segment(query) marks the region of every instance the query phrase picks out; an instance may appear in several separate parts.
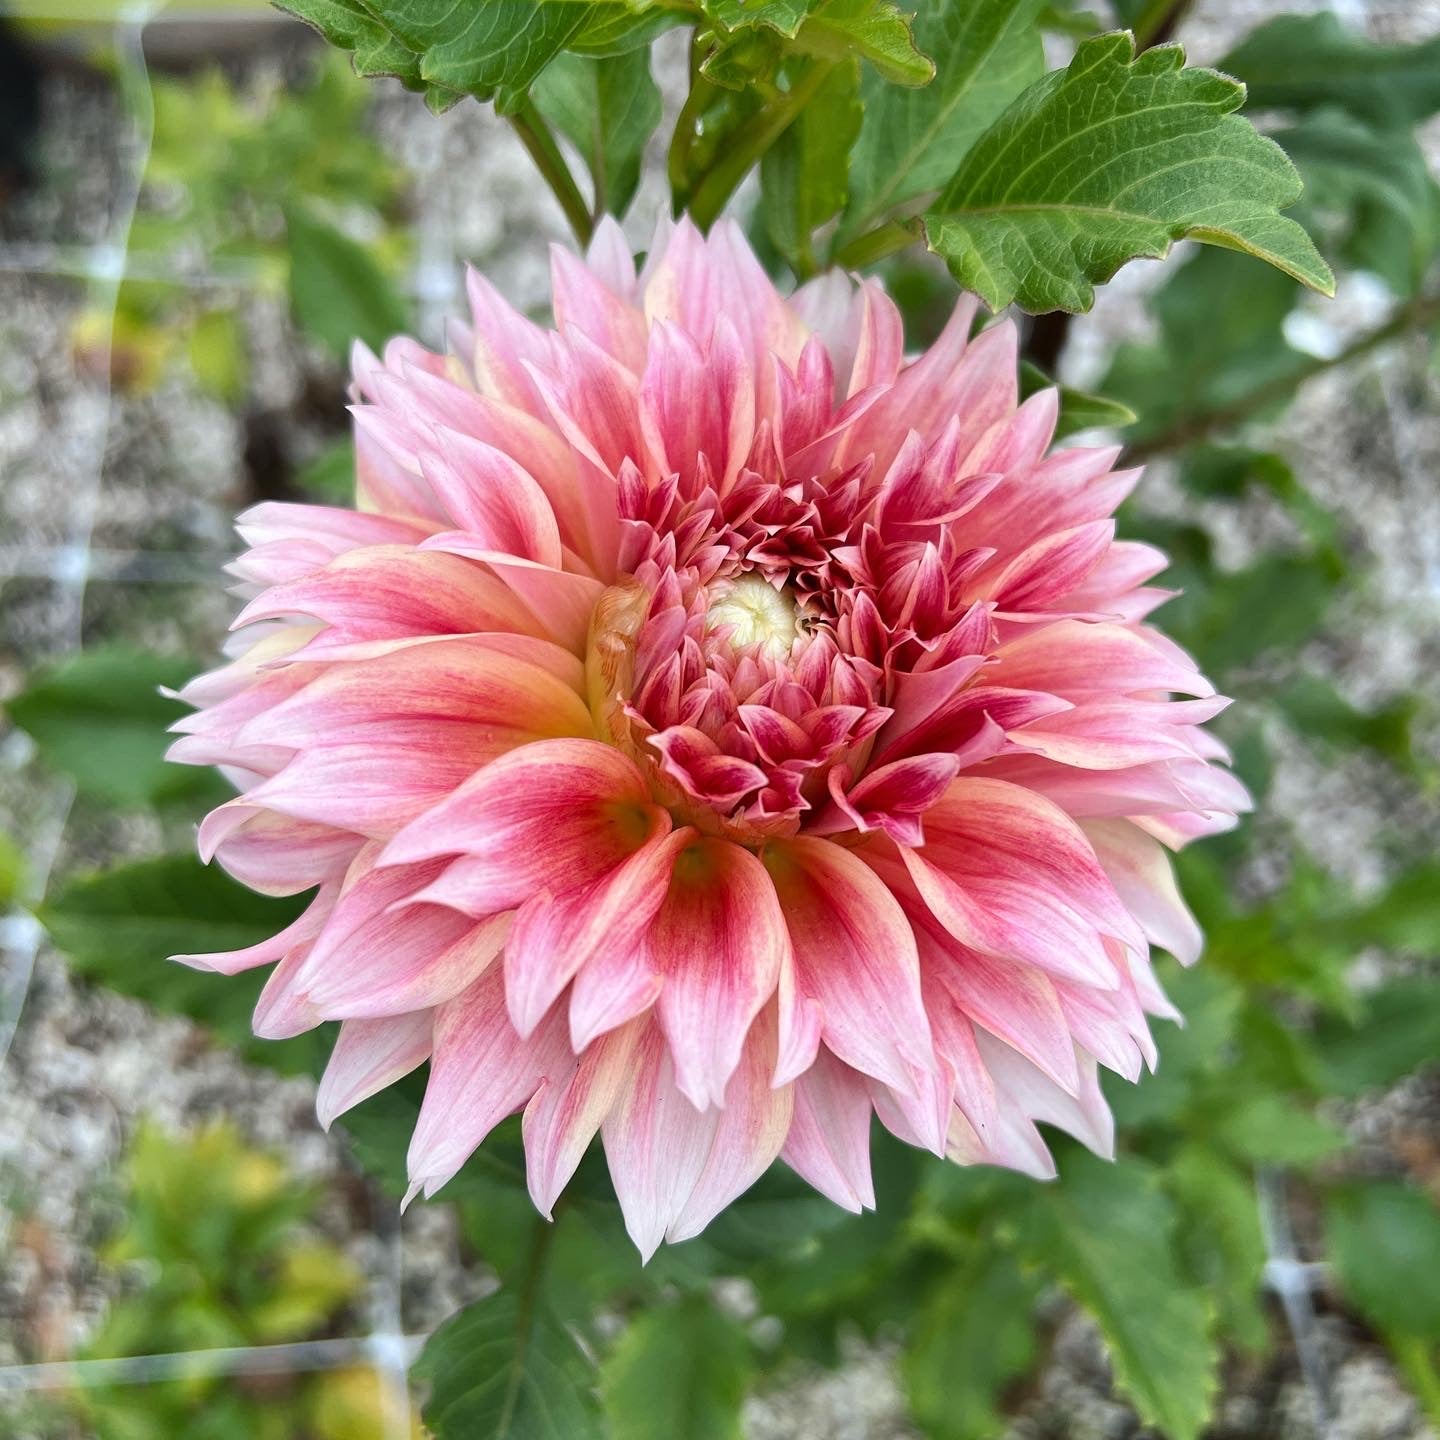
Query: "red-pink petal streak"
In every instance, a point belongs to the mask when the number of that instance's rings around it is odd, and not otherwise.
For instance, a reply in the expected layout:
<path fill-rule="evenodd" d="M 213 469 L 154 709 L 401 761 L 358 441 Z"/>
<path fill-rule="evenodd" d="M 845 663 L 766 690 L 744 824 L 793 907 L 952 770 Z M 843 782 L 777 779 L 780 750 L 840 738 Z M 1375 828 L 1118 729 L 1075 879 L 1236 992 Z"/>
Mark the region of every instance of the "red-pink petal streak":
<path fill-rule="evenodd" d="M 257 1034 L 278 1037 L 342 1021 L 317 1102 L 324 1123 L 428 1061 L 425 1097 L 408 1157 L 412 1193 L 444 1185 L 499 1120 L 520 1111 L 531 1195 L 546 1215 L 599 1135 L 630 1233 L 641 1251 L 695 1234 L 778 1156 L 840 1206 L 872 1206 L 868 1143 L 873 1116 L 903 1140 L 970 1162 L 1054 1173 L 1036 1122 L 1061 1126 L 1104 1154 L 1114 1138 L 1096 1069 L 1135 1078 L 1158 1058 L 1149 1018 L 1176 1018 L 1150 966 L 1151 945 L 1192 963 L 1202 943 L 1165 852 L 1231 825 L 1249 801 L 1204 725 L 1226 705 L 1186 655 L 1148 624 L 1164 556 L 1114 535 L 1114 512 L 1139 475 L 1115 469 L 1116 449 L 1049 451 L 1059 407 L 1053 390 L 1018 401 L 1016 329 L 1003 320 L 975 330 L 976 303 L 966 296 L 931 349 L 907 361 L 900 314 L 879 284 L 828 273 L 784 298 L 729 223 L 704 236 L 684 221 L 662 225 L 639 274 L 618 228 L 602 222 L 589 257 L 553 252 L 554 329 L 524 319 L 479 275 L 447 356 L 402 338 L 353 355 L 357 509 L 266 503 L 240 517 L 247 550 L 231 567 L 248 595 L 225 666 L 190 683 L 172 759 L 221 767 L 239 792 L 201 824 L 200 852 L 266 895 L 314 893 L 302 916 L 269 940 L 236 952 L 175 957 L 222 974 L 273 964 L 254 1019 Z"/>

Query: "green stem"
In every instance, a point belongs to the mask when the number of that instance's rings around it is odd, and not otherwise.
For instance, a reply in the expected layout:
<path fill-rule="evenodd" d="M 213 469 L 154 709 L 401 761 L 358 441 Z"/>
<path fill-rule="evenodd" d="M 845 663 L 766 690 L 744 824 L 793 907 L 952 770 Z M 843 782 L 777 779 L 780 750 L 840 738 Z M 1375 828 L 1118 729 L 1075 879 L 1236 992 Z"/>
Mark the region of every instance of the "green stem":
<path fill-rule="evenodd" d="M 708 230 L 747 173 L 795 120 L 823 83 L 833 64 L 827 61 L 811 61 L 790 90 L 768 105 L 736 133 L 715 164 L 694 189 L 689 206 L 691 217 L 702 230 Z"/>
<path fill-rule="evenodd" d="M 691 80 L 690 89 L 677 120 L 667 160 L 667 173 L 677 215 L 684 206 L 690 187 L 690 162 L 694 144 L 699 134 L 699 121 L 714 95 L 716 87 L 700 71 L 701 56 L 698 27 L 691 46 Z"/>
<path fill-rule="evenodd" d="M 1388 1339 L 1391 1352 L 1399 1368 L 1408 1381 L 1427 1418 L 1440 1427 L 1440 1373 L 1437 1369 L 1429 1342 L 1419 1337 L 1392 1335 Z"/>
<path fill-rule="evenodd" d="M 846 269 L 858 269 L 876 262 L 917 242 L 923 235 L 922 223 L 917 219 L 903 221 L 891 220 L 850 240 L 836 251 L 832 258 L 835 264 Z"/>
<path fill-rule="evenodd" d="M 1252 389 L 1239 401 L 1187 417 L 1148 439 L 1142 439 L 1128 449 L 1129 458 L 1140 459 L 1181 448 L 1206 437 L 1216 429 L 1234 426 L 1287 397 L 1297 386 L 1322 373 L 1344 365 L 1414 330 L 1440 320 L 1440 296 L 1420 297 L 1398 308 L 1384 325 L 1353 342 L 1334 357 L 1313 359 L 1298 369 Z"/>
<path fill-rule="evenodd" d="M 526 100 L 520 109 L 508 117 L 518 136 L 557 199 L 580 247 L 587 247 L 594 231 L 590 211 L 547 125 L 531 101 Z"/>
<path fill-rule="evenodd" d="M 1144 49 L 1169 39 L 1191 6 L 1193 0 L 1151 0 L 1144 7 L 1132 26 L 1137 49 Z"/>

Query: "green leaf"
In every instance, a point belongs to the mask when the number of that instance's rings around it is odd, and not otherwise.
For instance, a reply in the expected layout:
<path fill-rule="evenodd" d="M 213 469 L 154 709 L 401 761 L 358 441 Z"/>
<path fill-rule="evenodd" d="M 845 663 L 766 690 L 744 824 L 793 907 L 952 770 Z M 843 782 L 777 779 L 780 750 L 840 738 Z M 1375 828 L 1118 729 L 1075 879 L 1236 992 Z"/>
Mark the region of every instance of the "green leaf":
<path fill-rule="evenodd" d="M 1300 180 L 1281 150 L 1233 112 L 1243 102 L 1244 88 L 1216 71 L 1183 68 L 1183 50 L 1168 44 L 1135 55 L 1132 37 L 1122 32 L 1082 42 L 1070 66 L 1032 85 L 977 141 L 926 217 L 930 247 L 945 257 L 961 286 L 975 291 L 995 310 L 1014 300 L 1028 310 L 1087 310 L 1094 301 L 1093 282 L 1107 280 L 1129 258 L 1165 256 L 1172 242 L 1186 236 L 1259 257 L 1323 293 L 1333 293 L 1333 277 L 1301 226 L 1277 213 L 1300 197 Z"/>
<path fill-rule="evenodd" d="M 506 1287 L 465 1308 L 440 1328 L 426 1344 L 412 1372 L 431 1386 L 421 1416 L 437 1440 L 599 1440 L 601 1432 L 590 1363 L 570 1336 L 531 1292 L 519 1296 Z"/>
<path fill-rule="evenodd" d="M 248 382 L 248 359 L 243 331 L 236 311 L 232 309 L 214 309 L 201 314 L 191 328 L 188 345 L 190 365 L 197 381 L 203 390 L 228 404 L 236 404 L 242 399 Z"/>
<path fill-rule="evenodd" d="M 615 1440 L 741 1440 L 740 1415 L 752 1368 L 749 1345 L 743 1331 L 707 1297 L 696 1295 L 674 1305 L 644 1310 L 629 1326 L 602 1367 L 601 1381 L 605 1410 Z"/>
<path fill-rule="evenodd" d="M 796 1254 L 828 1232 L 850 1225 L 852 1216 L 824 1198 L 785 1166 L 773 1165 L 753 1186 L 724 1209 L 705 1230 L 705 1242 L 729 1261 L 744 1266 L 767 1257 Z"/>
<path fill-rule="evenodd" d="M 1296 476 L 1292 466 L 1279 454 L 1238 447 L 1208 445 L 1191 448 L 1183 457 L 1179 480 L 1188 493 L 1206 499 L 1241 500 L 1253 491 L 1265 492 L 1280 502 L 1290 513 L 1298 527 L 1317 549 L 1332 553 L 1338 552 L 1339 528 L 1334 514 L 1316 501 Z M 1167 335 L 1173 333 L 1171 321 L 1165 320 Z M 1235 263 L 1217 255 L 1228 265 Z"/>
<path fill-rule="evenodd" d="M 396 77 L 409 89 L 426 93 L 434 108 L 445 109 L 460 98 L 458 93 L 427 84 L 421 73 L 421 57 L 403 44 L 356 0 L 274 0 L 278 7 L 294 15 L 316 30 L 333 45 L 350 53 L 355 72 L 365 78 Z"/>
<path fill-rule="evenodd" d="M 1420 708 L 1420 697 L 1409 693 L 1371 711 L 1362 710 L 1345 699 L 1328 680 L 1303 672 L 1286 683 L 1273 697 L 1288 723 L 1301 733 L 1342 749 L 1370 749 L 1408 771 L 1417 767 L 1413 730 Z"/>
<path fill-rule="evenodd" d="M 1301 111 L 1340 107 L 1356 117 L 1398 130 L 1408 130 L 1440 108 L 1440 36 L 1414 45 L 1380 45 L 1344 28 L 1334 14 L 1323 11 L 1312 15 L 1283 15 L 1254 30 L 1218 66 L 1248 87 L 1250 108 L 1257 110 L 1286 109 Z"/>
<path fill-rule="evenodd" d="M 1108 28 L 1100 16 L 1093 11 L 1079 9 L 1078 0 L 1049 0 L 1040 10 L 1036 22 L 1040 29 L 1078 40 L 1086 39 Z"/>
<path fill-rule="evenodd" d="M 1202 1292 L 1188 1284 L 1178 1268 L 1173 1248 L 1175 1212 L 1154 1171 L 1134 1158 L 1110 1162 L 1073 1150 L 1055 1187 L 1035 1195 L 1035 1203 L 1021 1221 L 1023 1242 L 1035 1263 L 1055 1272 L 1080 1303 L 1095 1316 L 1108 1343 L 1118 1383 L 1134 1401 L 1142 1417 L 1174 1440 L 1195 1440 L 1207 1419 L 1216 1386 L 1217 1349 L 1210 1333 L 1210 1311 Z"/>
<path fill-rule="evenodd" d="M 813 98 L 761 159 L 762 210 L 769 235 L 777 249 L 800 275 L 809 275 L 815 268 L 812 233 L 837 213 L 845 202 L 848 153 L 860 128 L 859 68 L 852 59 L 836 66 L 826 77 Z"/>
<path fill-rule="evenodd" d="M 348 438 L 332 444 L 302 468 L 295 476 L 295 485 L 308 496 L 323 503 L 346 506 L 353 505 L 355 497 L 355 458 L 353 442 Z"/>
<path fill-rule="evenodd" d="M 96 647 L 40 672 L 5 706 L 13 723 L 31 736 L 46 763 L 72 777 L 80 793 L 127 809 L 178 801 L 223 798 L 223 789 L 210 771 L 166 762 L 167 727 L 188 712 L 188 707 L 161 694 L 160 687 L 179 688 L 200 669 L 194 662 L 116 646 Z"/>
<path fill-rule="evenodd" d="M 851 163 L 849 204 L 839 238 L 850 238 L 870 226 L 893 207 L 944 184 L 977 137 L 1029 85 L 1043 74 L 1043 46 L 1034 20 L 1041 0 L 939 0 L 917 12 L 914 43 L 936 62 L 936 79 L 927 86 L 899 88 L 870 72 L 861 80 L 865 122 Z"/>
<path fill-rule="evenodd" d="M 408 307 L 367 249 L 300 206 L 293 204 L 286 209 L 286 226 L 290 260 L 290 298 L 298 325 L 324 343 L 341 361 L 347 360 L 353 340 L 359 338 L 377 352 L 385 341 L 408 327 Z"/>
<path fill-rule="evenodd" d="M 1266 386 L 1277 388 L 1276 408 L 1287 398 L 1286 383 L 1306 374 L 1310 361 L 1286 343 L 1281 328 L 1301 292 L 1285 275 L 1223 250 L 1204 247 L 1176 268 L 1162 288 L 1151 297 L 1149 309 L 1160 327 L 1157 341 L 1123 343 L 1118 347 L 1100 390 L 1129 404 L 1141 416 L 1134 435 L 1139 439 L 1174 430 L 1196 417 L 1223 417 L 1231 409 L 1248 414 L 1256 391 Z"/>
<path fill-rule="evenodd" d="M 1032 362 L 1022 360 L 1020 367 L 1020 391 L 1022 400 L 1040 390 L 1056 386 L 1059 391 L 1060 408 L 1054 438 L 1058 440 L 1084 430 L 1095 428 L 1124 428 L 1134 423 L 1138 417 L 1130 407 L 1118 401 L 1057 384 Z"/>
<path fill-rule="evenodd" d="M 648 50 L 639 48 L 607 59 L 564 54 L 553 61 L 535 83 L 534 100 L 542 115 L 570 139 L 584 157 L 593 180 L 595 211 L 623 215 L 638 187 L 643 149 L 662 118 L 660 93 L 652 77 Z"/>
<path fill-rule="evenodd" d="M 404 46 L 420 58 L 419 71 L 423 81 L 494 103 L 502 113 L 515 109 L 525 98 L 536 77 L 594 17 L 595 6 L 562 0 L 487 0 L 482 4 L 455 5 L 452 0 L 368 0 L 367 7 Z"/>
<path fill-rule="evenodd" d="M 38 916 L 77 973 L 163 1011 L 185 1015 L 213 1029 L 221 1039 L 247 1057 L 288 1073 L 317 1072 L 327 1048 L 319 1031 L 281 1042 L 258 1040 L 251 1032 L 250 1018 L 267 973 L 263 968 L 228 977 L 170 962 L 167 956 L 242 949 L 267 939 L 288 925 L 304 907 L 304 898 L 276 899 L 258 895 L 193 857 L 173 854 L 70 880 L 38 909 Z"/>
<path fill-rule="evenodd" d="M 934 62 L 916 48 L 911 27 L 911 17 L 890 0 L 827 0 L 816 9 L 798 33 L 796 46 L 801 52 L 838 61 L 853 54 L 868 61 L 882 78 L 902 86 L 924 86 L 932 81 L 937 71 Z"/>
<path fill-rule="evenodd" d="M 684 8 L 668 8 L 653 4 L 648 8 L 632 9 L 628 3 L 588 5 L 589 17 L 567 43 L 568 51 L 600 58 L 618 56 L 640 48 L 647 48 L 658 35 L 685 22 L 689 17 Z"/>
<path fill-rule="evenodd" d="M 995 1402 L 1006 1386 L 1029 1370 L 1036 1356 L 1035 1284 L 1021 1273 L 1013 1258 L 1002 1249 L 984 1247 L 955 1271 L 942 1274 L 918 1313 L 904 1354 L 903 1372 L 910 1410 L 929 1440 L 987 1440 L 1005 1428 Z"/>
<path fill-rule="evenodd" d="M 1424 153 L 1411 135 L 1375 128 L 1338 111 L 1323 111 L 1303 117 L 1299 124 L 1275 136 L 1298 168 L 1306 185 L 1302 208 L 1295 213 L 1329 249 L 1354 267 L 1379 275 L 1398 297 L 1416 294 L 1440 245 L 1440 189 L 1430 175 Z"/>
<path fill-rule="evenodd" d="M 1388 949 L 1431 957 L 1440 950 L 1440 862 L 1428 860 L 1417 864 L 1402 874 L 1374 901 L 1347 918 L 1346 936 L 1352 944 L 1382 946 Z"/>
<path fill-rule="evenodd" d="M 1250 1177 L 1210 1146 L 1187 1140 L 1165 1167 L 1164 1184 L 1182 1209 L 1177 1234 L 1185 1269 L 1196 1287 L 1214 1296 L 1219 1305 L 1222 1333 L 1250 1353 L 1259 1355 L 1267 1347 L 1269 1331 L 1261 1296 L 1267 1252 L 1255 1190 Z"/>
<path fill-rule="evenodd" d="M 0 830 L 0 913 L 18 901 L 26 893 L 28 866 L 24 852 L 8 835 Z"/>
<path fill-rule="evenodd" d="M 764 26 L 788 39 L 794 39 L 816 0 L 704 0 L 703 7 L 707 16 L 729 32 Z"/>
<path fill-rule="evenodd" d="M 1278 1094 L 1260 1092 L 1229 1104 L 1217 1125 L 1217 1137 L 1234 1154 L 1251 1163 L 1309 1167 L 1334 1155 L 1345 1143 L 1345 1136 L 1333 1126 Z"/>
<path fill-rule="evenodd" d="M 1440 1288 L 1432 1282 L 1440 1272 L 1440 1212 L 1427 1196 L 1400 1183 L 1373 1181 L 1344 1187 L 1331 1196 L 1326 1211 L 1327 1251 L 1335 1266 L 1340 1287 L 1349 1300 L 1383 1333 L 1440 1340 Z"/>
<path fill-rule="evenodd" d="M 1326 1092 L 1348 1097 L 1383 1088 L 1440 1059 L 1440 988 L 1432 978 L 1417 975 L 1396 978 L 1363 996 L 1360 1015 L 1353 1025 L 1335 1017 L 1326 1017 L 1317 1025 L 1315 1046 Z"/>

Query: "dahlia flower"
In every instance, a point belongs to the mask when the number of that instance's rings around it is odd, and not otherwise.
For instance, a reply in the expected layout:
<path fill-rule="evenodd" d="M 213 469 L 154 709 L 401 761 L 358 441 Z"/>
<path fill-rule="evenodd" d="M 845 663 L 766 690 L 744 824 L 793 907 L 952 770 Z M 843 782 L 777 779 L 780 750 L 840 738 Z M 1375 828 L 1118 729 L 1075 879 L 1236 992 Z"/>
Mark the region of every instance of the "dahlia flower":
<path fill-rule="evenodd" d="M 1054 1173 L 1037 1120 L 1065 1128 L 1099 1153 L 1113 1145 L 1098 1064 L 1134 1079 L 1156 1058 L 1146 1016 L 1174 1014 L 1150 969 L 1151 944 L 1191 962 L 1201 939 L 1176 890 L 1165 849 L 1230 825 L 1247 798 L 1201 725 L 1224 706 L 1187 656 L 1146 624 L 1163 555 L 1115 537 L 1111 513 L 1136 481 L 1111 448 L 1048 452 L 1058 411 L 1053 389 L 1018 403 L 1016 329 L 1007 320 L 973 331 L 977 304 L 966 297 L 927 353 L 906 359 L 899 314 L 880 286 L 831 273 L 782 298 L 731 224 L 705 237 L 684 221 L 661 231 L 639 276 L 616 226 L 603 225 L 586 261 L 554 252 L 552 330 L 531 323 L 472 274 L 472 317 L 443 356 L 404 338 L 354 356 L 357 510 L 265 502 L 241 516 L 243 608 L 234 661 L 191 683 L 174 759 L 223 767 L 240 792 L 201 824 L 200 852 L 262 893 L 315 893 L 303 915 L 274 939 L 237 953 L 179 957 L 225 974 L 273 963 L 253 1024 L 276 1038 L 341 1021 L 317 1102 L 324 1123 L 428 1060 L 428 1083 L 407 1159 L 412 1195 L 442 1187 L 502 1118 L 521 1110 L 530 1193 L 546 1215 L 598 1132 L 630 1234 L 642 1253 L 697 1233 L 778 1157 L 842 1207 L 874 1205 L 868 1150 L 872 1111 L 895 1136 L 958 1161 Z"/>

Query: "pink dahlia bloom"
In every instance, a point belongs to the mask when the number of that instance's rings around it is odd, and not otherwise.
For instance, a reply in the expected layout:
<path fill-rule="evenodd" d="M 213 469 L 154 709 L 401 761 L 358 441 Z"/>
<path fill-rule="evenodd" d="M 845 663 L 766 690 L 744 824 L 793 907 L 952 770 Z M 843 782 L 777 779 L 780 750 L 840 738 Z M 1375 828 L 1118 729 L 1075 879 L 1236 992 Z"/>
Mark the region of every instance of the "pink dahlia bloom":
<path fill-rule="evenodd" d="M 182 958 L 225 973 L 273 963 L 254 1022 L 273 1038 L 342 1022 L 317 1103 L 325 1123 L 428 1059 L 429 1082 L 408 1158 L 412 1193 L 442 1187 L 500 1119 L 521 1110 L 531 1195 L 547 1215 L 597 1131 L 631 1235 L 642 1252 L 695 1234 L 778 1157 L 843 1207 L 873 1204 L 867 1145 L 872 1112 L 898 1137 L 955 1159 L 1053 1173 L 1036 1120 L 1064 1127 L 1100 1153 L 1113 1143 L 1097 1063 L 1133 1079 L 1155 1056 L 1146 1015 L 1173 1015 L 1150 969 L 1151 944 L 1193 961 L 1201 939 L 1176 890 L 1165 849 L 1228 826 L 1247 799 L 1201 726 L 1224 705 L 1187 656 L 1146 624 L 1163 555 L 1115 538 L 1111 514 L 1137 478 L 1106 448 L 1048 453 L 1058 407 L 1054 390 L 1018 402 L 1015 326 L 1002 321 L 971 335 L 976 303 L 965 298 L 931 350 L 907 361 L 898 311 L 879 286 L 832 274 L 782 298 L 732 225 L 705 238 L 686 222 L 661 232 L 639 277 L 617 228 L 604 226 L 586 262 L 555 252 L 553 331 L 530 323 L 472 275 L 472 319 L 442 356 L 405 339 L 354 356 L 358 510 L 266 503 L 243 515 L 238 658 L 192 683 L 174 759 L 223 766 L 240 791 L 201 825 L 200 850 L 257 891 L 316 894 L 299 921 L 248 952 Z"/>

